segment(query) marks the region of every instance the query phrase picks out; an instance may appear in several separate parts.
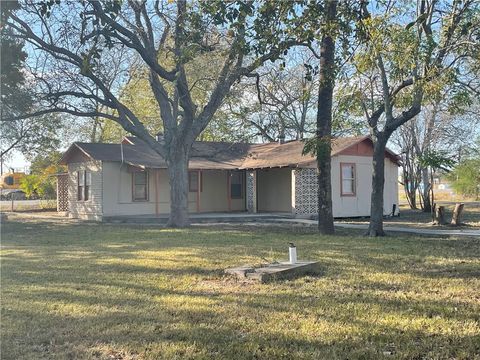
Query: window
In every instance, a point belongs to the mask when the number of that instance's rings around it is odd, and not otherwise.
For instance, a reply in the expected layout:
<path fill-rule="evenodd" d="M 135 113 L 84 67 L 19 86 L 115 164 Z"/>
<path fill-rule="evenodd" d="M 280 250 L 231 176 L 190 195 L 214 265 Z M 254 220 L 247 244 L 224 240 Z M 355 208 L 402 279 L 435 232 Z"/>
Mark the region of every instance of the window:
<path fill-rule="evenodd" d="M 13 176 L 7 176 L 5 179 L 5 184 L 9 186 L 15 185 L 14 184 L 14 180 Z"/>
<path fill-rule="evenodd" d="M 133 173 L 133 200 L 136 201 L 147 201 L 148 199 L 148 172 L 146 171 L 137 171 Z"/>
<path fill-rule="evenodd" d="M 355 164 L 351 163 L 341 163 L 341 196 L 356 196 L 356 184 L 355 178 L 356 174 L 355 169 Z"/>
<path fill-rule="evenodd" d="M 198 192 L 199 185 L 198 172 L 196 171 L 191 171 L 187 174 L 189 175 L 188 179 L 189 183 L 189 192 Z"/>
<path fill-rule="evenodd" d="M 89 196 L 91 184 L 91 173 L 87 171 L 86 170 L 84 175 L 85 179 L 85 183 L 84 194 L 84 199 L 85 201 L 89 200 Z"/>
<path fill-rule="evenodd" d="M 82 171 L 77 171 L 77 200 L 80 201 L 85 201 L 89 200 L 89 196 L 91 183 L 91 173 L 85 170 L 80 170 Z"/>
<path fill-rule="evenodd" d="M 239 171 L 235 172 L 231 172 L 230 186 L 230 195 L 232 199 L 238 199 L 243 198 L 243 173 Z"/>

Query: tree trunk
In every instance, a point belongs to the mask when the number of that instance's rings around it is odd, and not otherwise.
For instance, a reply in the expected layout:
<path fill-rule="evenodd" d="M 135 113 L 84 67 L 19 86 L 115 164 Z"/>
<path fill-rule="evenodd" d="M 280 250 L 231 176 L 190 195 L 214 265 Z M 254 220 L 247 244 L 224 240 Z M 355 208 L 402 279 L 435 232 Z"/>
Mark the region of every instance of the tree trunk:
<path fill-rule="evenodd" d="M 446 223 L 445 220 L 445 207 L 443 206 L 435 206 L 435 215 L 434 224 L 437 225 L 443 225 Z"/>
<path fill-rule="evenodd" d="M 422 168 L 422 177 L 423 189 L 422 194 L 423 208 L 423 212 L 427 212 L 427 213 L 432 211 L 432 204 L 430 198 L 430 188 L 432 185 L 431 183 L 430 185 L 429 172 L 428 168 L 424 168 L 423 170 Z"/>
<path fill-rule="evenodd" d="M 170 227 L 185 227 L 189 225 L 188 206 L 188 154 L 181 146 L 180 149 L 176 149 L 171 153 L 170 158 L 167 162 L 170 187 L 170 214 L 167 226 Z"/>
<path fill-rule="evenodd" d="M 461 225 L 461 215 L 464 207 L 464 203 L 457 203 L 455 206 L 452 217 L 451 224 L 452 225 L 457 226 Z"/>
<path fill-rule="evenodd" d="M 387 135 L 381 134 L 383 135 L 377 135 L 374 139 L 373 170 L 372 177 L 371 211 L 370 212 L 370 221 L 367 235 L 372 237 L 383 236 L 385 235 L 383 228 L 384 188 L 384 181 L 385 176 L 384 172 L 385 164 L 385 155 L 387 139 Z"/>
<path fill-rule="evenodd" d="M 432 213 L 433 221 L 435 221 L 435 205 L 436 207 L 435 201 L 433 185 L 434 184 L 433 169 L 431 169 L 430 174 L 430 202 L 432 209 L 431 208 Z"/>
<path fill-rule="evenodd" d="M 416 197 L 417 189 L 416 185 L 411 182 L 407 180 L 410 180 L 406 177 L 404 177 L 404 182 L 403 187 L 404 185 L 404 191 L 410 208 L 414 210 L 417 209 L 417 201 Z"/>
<path fill-rule="evenodd" d="M 322 36 L 320 52 L 319 91 L 318 97 L 317 120 L 317 127 L 316 131 L 317 139 L 317 157 L 318 179 L 318 228 L 320 233 L 325 234 L 334 234 L 332 203 L 331 172 L 331 147 L 333 93 L 335 78 L 335 41 L 329 32 Z M 327 2 L 326 8 L 327 22 L 332 22 L 336 16 L 336 1 L 332 0 Z"/>

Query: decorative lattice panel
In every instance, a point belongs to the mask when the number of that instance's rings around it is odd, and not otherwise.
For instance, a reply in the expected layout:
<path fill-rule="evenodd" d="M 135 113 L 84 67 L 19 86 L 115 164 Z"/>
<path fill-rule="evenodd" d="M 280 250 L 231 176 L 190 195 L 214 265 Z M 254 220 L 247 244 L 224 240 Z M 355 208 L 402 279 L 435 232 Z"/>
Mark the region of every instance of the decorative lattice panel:
<path fill-rule="evenodd" d="M 316 169 L 299 169 L 294 171 L 295 181 L 295 214 L 304 215 L 313 215 L 318 213 L 318 178 Z"/>
<path fill-rule="evenodd" d="M 256 171 L 247 171 L 246 176 L 246 181 L 247 203 L 247 208 L 248 212 L 255 213 L 256 211 Z"/>
<path fill-rule="evenodd" d="M 57 176 L 57 211 L 62 212 L 68 211 L 68 174 L 62 174 Z"/>

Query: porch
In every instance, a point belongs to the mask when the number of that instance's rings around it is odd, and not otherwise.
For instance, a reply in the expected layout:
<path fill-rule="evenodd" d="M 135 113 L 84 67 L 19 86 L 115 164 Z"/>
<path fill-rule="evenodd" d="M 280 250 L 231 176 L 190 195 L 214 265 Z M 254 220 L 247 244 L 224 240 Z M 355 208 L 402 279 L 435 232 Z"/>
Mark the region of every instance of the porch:
<path fill-rule="evenodd" d="M 283 219 L 290 219 L 295 217 L 291 212 L 267 212 L 263 213 L 229 212 L 215 212 L 213 213 L 194 213 L 190 214 L 190 221 L 193 223 L 219 223 L 242 222 L 269 221 L 273 221 Z M 157 216 L 150 214 L 144 215 L 130 215 L 108 216 L 103 216 L 103 222 L 120 223 L 154 224 L 166 224 L 169 216 L 168 214 L 161 214 Z"/>

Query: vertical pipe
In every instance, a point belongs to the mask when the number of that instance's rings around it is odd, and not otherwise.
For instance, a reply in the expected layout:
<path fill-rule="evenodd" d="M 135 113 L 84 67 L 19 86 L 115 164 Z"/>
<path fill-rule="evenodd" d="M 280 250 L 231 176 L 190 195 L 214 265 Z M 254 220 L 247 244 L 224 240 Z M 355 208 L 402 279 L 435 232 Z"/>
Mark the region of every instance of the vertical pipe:
<path fill-rule="evenodd" d="M 156 217 L 160 216 L 159 215 L 159 170 L 157 169 L 155 169 L 155 209 Z"/>

